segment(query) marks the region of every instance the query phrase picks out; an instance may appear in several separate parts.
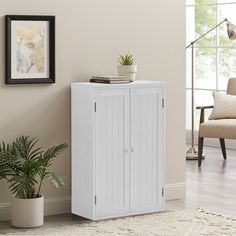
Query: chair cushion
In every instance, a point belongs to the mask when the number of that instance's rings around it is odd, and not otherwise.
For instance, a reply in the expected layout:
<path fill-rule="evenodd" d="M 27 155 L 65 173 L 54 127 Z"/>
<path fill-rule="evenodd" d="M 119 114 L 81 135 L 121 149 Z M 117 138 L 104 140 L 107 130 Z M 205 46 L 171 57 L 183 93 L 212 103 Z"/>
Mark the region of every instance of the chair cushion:
<path fill-rule="evenodd" d="M 199 132 L 199 136 L 202 137 L 221 138 L 232 139 L 236 139 L 236 119 L 221 119 L 217 120 L 210 120 L 200 124 Z"/>
<path fill-rule="evenodd" d="M 215 119 L 221 119 L 232 118 L 236 118 L 236 96 L 234 95 L 223 94 L 215 91 L 213 92 L 214 102 L 214 107 L 211 114 L 209 118 L 210 120 Z"/>

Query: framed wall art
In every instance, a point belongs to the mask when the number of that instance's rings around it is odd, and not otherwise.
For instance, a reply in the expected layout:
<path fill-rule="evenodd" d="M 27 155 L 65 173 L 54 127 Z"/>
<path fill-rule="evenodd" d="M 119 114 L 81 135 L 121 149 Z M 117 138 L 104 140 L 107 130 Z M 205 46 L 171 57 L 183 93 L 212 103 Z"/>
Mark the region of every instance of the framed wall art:
<path fill-rule="evenodd" d="M 46 83 L 55 83 L 55 16 L 41 16 L 19 15 L 5 15 L 6 39 L 5 38 L 6 65 L 6 77 L 5 84 L 23 84 Z"/>

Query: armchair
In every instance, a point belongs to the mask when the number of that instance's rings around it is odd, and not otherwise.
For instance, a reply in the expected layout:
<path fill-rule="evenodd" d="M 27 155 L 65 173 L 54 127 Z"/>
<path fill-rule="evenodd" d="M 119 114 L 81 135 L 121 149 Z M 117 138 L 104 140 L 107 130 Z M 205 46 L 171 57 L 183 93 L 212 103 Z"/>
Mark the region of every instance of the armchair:
<path fill-rule="evenodd" d="M 225 158 L 226 160 L 226 154 L 225 139 L 236 139 L 236 118 L 234 119 L 217 119 L 205 121 L 204 119 L 205 115 L 205 110 L 208 109 L 213 108 L 213 106 L 199 106 L 195 108 L 201 110 L 200 115 L 199 133 L 198 144 L 198 164 L 199 168 L 201 166 L 202 158 L 203 146 L 204 138 L 218 138 L 220 142 L 221 147 L 224 160 Z M 228 80 L 227 90 L 227 94 L 232 95 L 236 95 L 236 78 L 232 78 Z"/>

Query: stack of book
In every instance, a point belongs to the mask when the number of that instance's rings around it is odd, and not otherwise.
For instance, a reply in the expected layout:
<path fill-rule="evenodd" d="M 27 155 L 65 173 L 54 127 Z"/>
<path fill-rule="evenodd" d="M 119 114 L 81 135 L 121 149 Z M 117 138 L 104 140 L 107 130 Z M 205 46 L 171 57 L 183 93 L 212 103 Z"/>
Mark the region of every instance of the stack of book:
<path fill-rule="evenodd" d="M 128 76 L 92 76 L 92 79 L 90 79 L 90 82 L 95 83 L 101 83 L 114 84 L 118 84 L 129 83 L 129 79 Z"/>

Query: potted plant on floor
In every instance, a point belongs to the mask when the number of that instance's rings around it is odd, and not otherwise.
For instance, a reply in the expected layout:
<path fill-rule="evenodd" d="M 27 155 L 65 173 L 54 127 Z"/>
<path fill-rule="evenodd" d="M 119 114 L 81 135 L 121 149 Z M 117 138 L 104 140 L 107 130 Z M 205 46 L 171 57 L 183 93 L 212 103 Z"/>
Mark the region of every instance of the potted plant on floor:
<path fill-rule="evenodd" d="M 117 71 L 120 76 L 125 76 L 126 74 L 129 78 L 129 81 L 133 82 L 134 80 L 135 82 L 135 77 L 137 70 L 137 65 L 133 64 L 134 62 L 133 56 L 131 54 L 127 54 L 125 55 L 120 55 L 120 58 L 119 56 L 118 60 L 120 64 L 120 65 L 117 66 Z"/>
<path fill-rule="evenodd" d="M 11 222 L 13 226 L 26 228 L 37 227 L 43 225 L 44 219 L 44 198 L 41 192 L 41 188 L 44 181 L 48 179 L 57 187 L 61 187 L 65 185 L 64 181 L 62 177 L 50 171 L 49 169 L 55 157 L 59 155 L 68 146 L 65 143 L 48 148 L 45 152 L 41 147 L 35 147 L 35 146 L 39 140 L 37 138 L 33 138 L 29 136 L 21 136 L 12 143 L 6 145 L 3 141 L 0 145 L 0 179 L 6 179 L 10 186 L 9 187 L 12 194 L 12 217 Z"/>

